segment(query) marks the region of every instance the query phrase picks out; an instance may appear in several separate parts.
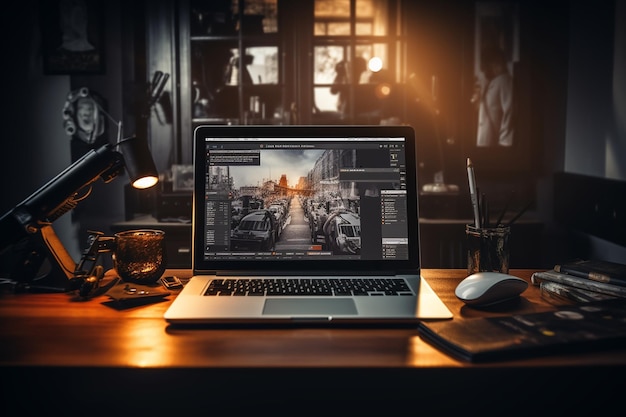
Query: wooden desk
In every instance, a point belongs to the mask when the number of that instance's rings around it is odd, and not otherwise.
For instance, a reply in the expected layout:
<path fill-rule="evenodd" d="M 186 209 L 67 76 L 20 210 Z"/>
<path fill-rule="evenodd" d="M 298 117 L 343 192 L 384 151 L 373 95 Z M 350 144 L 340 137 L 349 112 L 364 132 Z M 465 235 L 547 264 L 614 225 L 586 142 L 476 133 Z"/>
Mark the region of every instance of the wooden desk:
<path fill-rule="evenodd" d="M 559 412 L 554 415 L 581 415 L 585 411 L 607 415 L 613 402 L 618 407 L 623 384 L 619 383 L 626 368 L 626 350 L 612 350 L 587 354 L 574 354 L 477 365 L 455 360 L 424 342 L 414 328 L 228 328 L 178 329 L 169 327 L 161 317 L 175 295 L 164 302 L 122 310 L 112 307 L 106 295 L 82 302 L 71 301 L 69 294 L 21 294 L 3 293 L 0 297 L 0 369 L 2 408 L 23 416 L 42 408 L 50 415 L 125 415 L 124 410 L 133 408 L 136 415 L 239 415 L 266 410 L 264 414 L 297 416 L 310 415 L 447 415 L 467 411 L 468 404 L 478 402 L 477 407 L 490 407 L 479 414 L 510 416 L 545 412 L 547 407 Z M 545 311 L 554 308 L 541 299 L 537 288 L 531 286 L 516 305 L 500 310 L 481 311 L 464 306 L 454 295 L 454 288 L 465 275 L 464 270 L 424 270 L 424 276 L 458 320 L 481 316 Z M 513 270 L 512 274 L 529 279 L 531 270 Z M 167 271 L 183 277 L 190 274 L 185 270 Z"/>

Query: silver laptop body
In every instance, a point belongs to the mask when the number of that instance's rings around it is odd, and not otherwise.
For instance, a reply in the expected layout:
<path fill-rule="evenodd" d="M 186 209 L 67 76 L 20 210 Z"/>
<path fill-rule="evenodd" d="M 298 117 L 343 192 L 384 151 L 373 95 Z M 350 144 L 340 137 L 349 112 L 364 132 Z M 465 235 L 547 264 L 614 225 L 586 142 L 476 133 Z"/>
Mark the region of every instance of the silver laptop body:
<path fill-rule="evenodd" d="M 198 126 L 194 132 L 194 176 L 192 236 L 193 276 L 163 315 L 166 321 L 173 324 L 247 323 L 369 323 L 408 324 L 427 319 L 450 319 L 453 315 L 420 275 L 417 190 L 414 130 L 408 126 L 206 126 Z"/>

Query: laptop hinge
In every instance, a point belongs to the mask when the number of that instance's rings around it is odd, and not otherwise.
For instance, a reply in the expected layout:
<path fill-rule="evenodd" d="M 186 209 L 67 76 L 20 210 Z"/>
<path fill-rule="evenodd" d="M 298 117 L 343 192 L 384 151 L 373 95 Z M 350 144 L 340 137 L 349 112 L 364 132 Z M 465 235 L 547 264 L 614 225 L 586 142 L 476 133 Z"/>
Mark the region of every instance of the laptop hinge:
<path fill-rule="evenodd" d="M 335 270 L 307 271 L 304 274 L 302 270 L 286 271 L 287 270 L 274 271 L 246 271 L 234 270 L 232 271 L 216 271 L 216 275 L 221 276 L 326 276 L 335 275 L 343 277 L 344 276 L 392 276 L 397 274 L 392 271 L 355 271 Z"/>

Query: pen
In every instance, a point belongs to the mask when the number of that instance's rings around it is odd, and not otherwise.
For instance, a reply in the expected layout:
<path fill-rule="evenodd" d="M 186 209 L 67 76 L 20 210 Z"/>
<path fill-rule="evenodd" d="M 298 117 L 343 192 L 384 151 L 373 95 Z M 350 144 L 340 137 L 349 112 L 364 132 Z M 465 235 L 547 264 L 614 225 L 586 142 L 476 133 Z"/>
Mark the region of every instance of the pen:
<path fill-rule="evenodd" d="M 479 195 L 481 196 L 479 202 L 479 209 L 482 211 L 483 215 L 482 213 L 481 223 L 482 227 L 488 228 L 490 227 L 489 210 L 489 205 L 487 197 L 484 192 Z"/>
<path fill-rule="evenodd" d="M 476 188 L 476 184 L 473 165 L 470 158 L 467 158 L 467 168 L 469 187 L 471 200 L 473 208 L 474 216 L 475 228 L 481 228 L 480 214 L 479 210 L 477 193 Z"/>
<path fill-rule="evenodd" d="M 500 214 L 496 223 L 496 227 L 498 227 L 502 225 L 502 222 L 503 218 L 507 211 L 513 194 L 513 192 L 512 190 L 509 194 L 501 213 Z"/>
<path fill-rule="evenodd" d="M 531 200 L 531 201 L 527 203 L 527 205 L 522 208 L 508 223 L 507 226 L 509 226 L 512 224 L 520 217 L 531 207 L 534 202 L 534 201 Z"/>

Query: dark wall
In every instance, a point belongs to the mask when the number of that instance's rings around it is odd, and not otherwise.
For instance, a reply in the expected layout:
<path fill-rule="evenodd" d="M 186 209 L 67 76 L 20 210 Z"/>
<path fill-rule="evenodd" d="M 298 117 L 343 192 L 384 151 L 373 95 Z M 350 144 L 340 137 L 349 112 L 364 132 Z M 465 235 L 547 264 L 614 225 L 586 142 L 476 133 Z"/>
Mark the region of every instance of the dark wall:
<path fill-rule="evenodd" d="M 567 146 L 565 150 L 565 171 L 599 177 L 609 177 L 626 180 L 626 157 L 625 146 L 626 138 L 622 129 L 620 138 L 619 125 L 624 126 L 626 115 L 623 104 L 626 100 L 626 91 L 623 87 L 626 79 L 626 68 L 618 66 L 615 60 L 621 51 L 622 57 L 625 43 L 622 27 L 622 38 L 617 37 L 619 27 L 624 26 L 625 8 L 622 2 L 600 2 L 590 11 L 578 2 L 572 6 L 571 21 L 572 27 L 581 29 L 571 31 L 571 44 L 567 114 Z M 621 159 L 621 169 L 610 164 L 620 165 L 613 158 Z M 622 88 L 617 88 L 620 81 Z"/>
<path fill-rule="evenodd" d="M 623 239 L 626 215 L 624 195 L 626 183 L 626 6 L 622 1 L 598 2 L 591 10 L 586 3 L 574 2 L 571 8 L 571 32 L 565 143 L 563 172 L 558 176 L 554 196 L 556 223 L 565 229 L 566 241 L 571 248 L 570 254 L 575 257 L 598 258 L 623 263 L 626 258 L 626 246 Z"/>
<path fill-rule="evenodd" d="M 0 175 L 2 179 L 2 198 L 0 202 L 0 212 L 4 213 L 33 193 L 60 173 L 72 163 L 70 137 L 64 132 L 62 112 L 67 95 L 73 89 L 85 86 L 105 97 L 108 112 L 118 120 L 123 117 L 122 95 L 124 90 L 121 75 L 122 67 L 121 52 L 125 46 L 121 28 L 120 1 L 103 2 L 100 17 L 104 26 L 103 39 L 105 65 L 103 74 L 81 75 L 67 72 L 51 74 L 44 71 L 43 58 L 45 35 L 42 31 L 42 22 L 51 17 L 42 13 L 38 0 L 28 0 L 15 4 L 12 13 L 2 13 L 3 24 L 0 29 L 6 44 L 3 50 L 4 62 L 2 72 L 4 103 L 2 113 L 3 136 L 2 141 L 5 151 L 1 154 Z M 86 243 L 86 229 L 107 231 L 111 221 L 123 220 L 123 193 L 122 188 L 126 178 L 124 173 L 120 178 L 110 184 L 98 183 L 91 196 L 79 205 L 80 209 L 76 213 L 65 215 L 54 223 L 54 228 L 70 253 L 77 259 Z M 109 124 L 108 133 L 110 141 L 114 141 L 116 133 L 114 125 Z M 83 217 L 81 223 L 74 222 L 77 216 Z"/>

